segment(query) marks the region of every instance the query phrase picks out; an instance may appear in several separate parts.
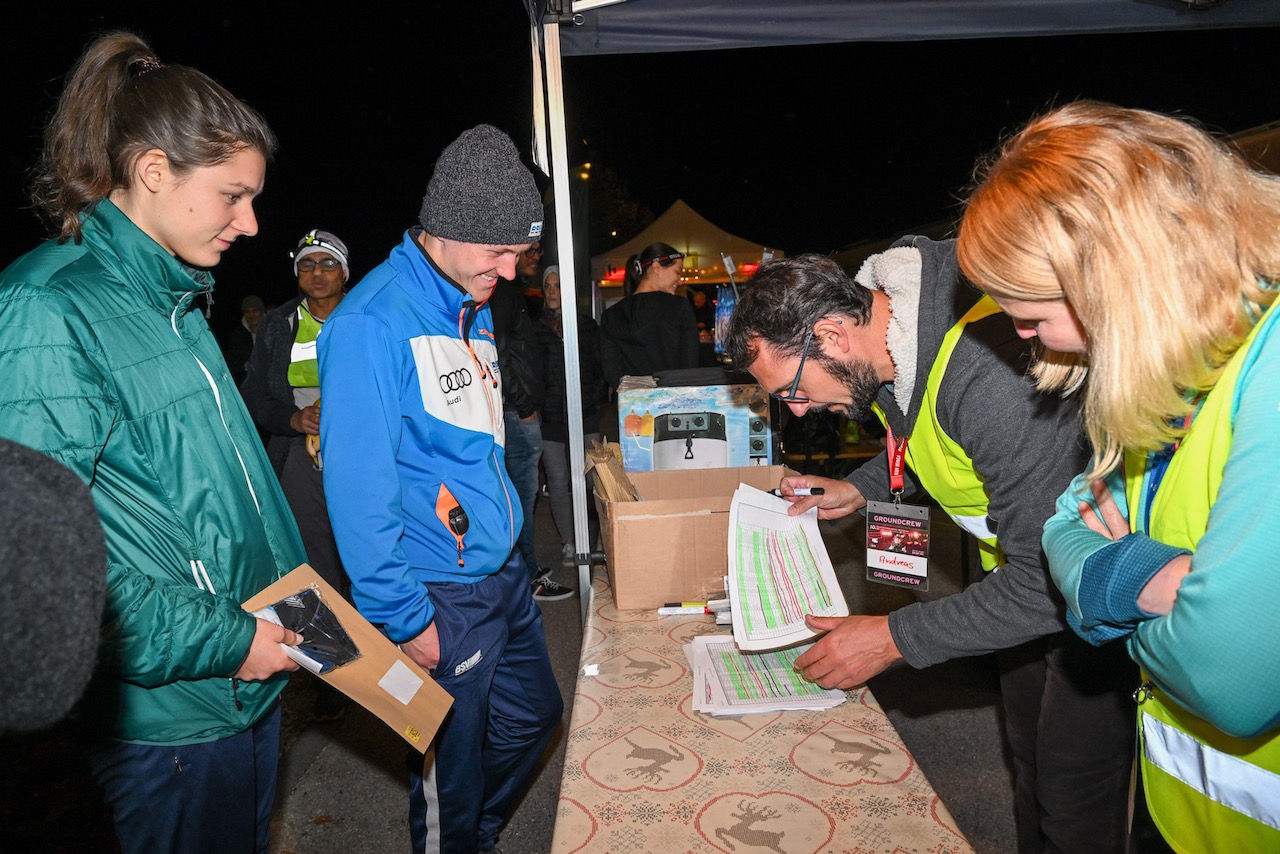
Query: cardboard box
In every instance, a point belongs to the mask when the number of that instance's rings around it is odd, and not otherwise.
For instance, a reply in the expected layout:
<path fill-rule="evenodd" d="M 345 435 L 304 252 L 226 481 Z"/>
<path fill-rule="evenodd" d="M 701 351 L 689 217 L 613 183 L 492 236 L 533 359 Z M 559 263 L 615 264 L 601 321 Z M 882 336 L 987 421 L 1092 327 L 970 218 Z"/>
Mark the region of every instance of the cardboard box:
<path fill-rule="evenodd" d="M 625 381 L 618 393 L 619 434 L 624 468 L 629 472 L 756 466 L 767 466 L 773 461 L 775 447 L 768 396 L 758 384 L 745 384 L 627 388 Z"/>
<path fill-rule="evenodd" d="M 707 594 L 723 590 L 727 568 L 729 512 L 734 492 L 741 482 L 765 490 L 777 487 L 782 477 L 797 473 L 782 465 L 695 470 L 640 472 L 629 474 L 642 500 L 631 502 L 608 502 L 596 494 L 610 582 L 618 610 L 656 609 L 669 602 L 707 599 Z"/>
<path fill-rule="evenodd" d="M 318 676 L 379 717 L 416 749 L 425 752 L 452 703 L 452 698 L 424 671 L 383 634 L 366 620 L 308 565 L 303 564 L 244 603 L 243 608 L 252 613 L 309 590 L 317 591 L 321 601 L 333 614 L 359 650 L 359 657 Z"/>

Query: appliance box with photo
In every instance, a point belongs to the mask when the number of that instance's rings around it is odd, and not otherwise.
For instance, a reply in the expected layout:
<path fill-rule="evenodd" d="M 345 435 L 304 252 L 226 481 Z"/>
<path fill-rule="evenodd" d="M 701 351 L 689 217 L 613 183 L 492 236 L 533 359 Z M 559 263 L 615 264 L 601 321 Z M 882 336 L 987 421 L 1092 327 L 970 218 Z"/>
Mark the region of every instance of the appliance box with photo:
<path fill-rule="evenodd" d="M 754 382 L 727 385 L 663 386 L 652 388 L 622 388 L 618 393 L 619 434 L 624 468 L 629 472 L 757 466 L 768 466 L 774 459 L 774 444 L 768 395 Z"/>

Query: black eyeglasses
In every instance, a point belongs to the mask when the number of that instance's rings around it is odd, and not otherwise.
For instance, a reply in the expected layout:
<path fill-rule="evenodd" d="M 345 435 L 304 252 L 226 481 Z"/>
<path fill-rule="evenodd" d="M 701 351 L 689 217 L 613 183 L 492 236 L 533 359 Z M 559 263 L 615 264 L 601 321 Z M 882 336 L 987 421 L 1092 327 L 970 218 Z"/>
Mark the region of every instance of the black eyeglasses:
<path fill-rule="evenodd" d="M 330 272 L 340 267 L 340 263 L 337 259 L 329 258 L 318 260 L 308 257 L 297 261 L 297 269 L 301 272 L 312 272 L 318 264 L 324 272 Z"/>
<path fill-rule="evenodd" d="M 681 261 L 685 257 L 680 253 L 674 253 L 663 256 L 656 257 L 642 264 L 642 268 L 646 268 L 655 263 L 659 264 L 663 268 L 669 267 Z"/>
<path fill-rule="evenodd" d="M 540 256 L 544 253 L 540 246 L 535 244 L 536 245 L 531 245 L 528 249 L 524 250 L 524 254 Z"/>
<path fill-rule="evenodd" d="M 811 329 L 806 337 L 797 371 L 788 392 L 784 394 L 773 394 L 779 401 L 788 404 L 804 404 L 810 402 L 810 398 L 796 394 L 800 381 L 814 334 Z"/>

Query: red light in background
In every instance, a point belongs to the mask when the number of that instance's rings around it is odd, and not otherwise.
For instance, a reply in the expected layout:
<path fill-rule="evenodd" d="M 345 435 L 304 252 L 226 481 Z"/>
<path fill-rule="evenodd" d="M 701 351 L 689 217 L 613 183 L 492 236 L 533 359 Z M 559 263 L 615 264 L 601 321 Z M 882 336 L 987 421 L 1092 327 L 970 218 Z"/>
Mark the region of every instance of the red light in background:
<path fill-rule="evenodd" d="M 750 262 L 737 265 L 740 272 L 747 276 L 753 275 L 758 268 L 759 264 Z"/>

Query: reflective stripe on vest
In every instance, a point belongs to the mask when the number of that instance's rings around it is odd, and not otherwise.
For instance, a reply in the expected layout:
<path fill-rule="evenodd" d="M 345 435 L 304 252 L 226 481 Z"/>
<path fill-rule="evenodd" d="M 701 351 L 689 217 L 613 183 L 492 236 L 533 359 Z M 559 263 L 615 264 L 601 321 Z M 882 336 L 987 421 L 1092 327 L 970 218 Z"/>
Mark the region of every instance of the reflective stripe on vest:
<path fill-rule="evenodd" d="M 1172 847 L 1180 851 L 1280 851 L 1280 731 L 1274 730 L 1251 739 L 1233 738 L 1177 704 L 1155 684 L 1153 694 L 1140 706 L 1143 781 L 1151 817 Z M 1227 364 L 1173 456 L 1150 506 L 1150 537 L 1161 542 L 1193 551 L 1206 530 L 1210 511 L 1217 497 L 1232 441 L 1235 387 L 1249 350 L 1261 331 L 1280 316 L 1269 309 Z M 1125 465 L 1131 529 L 1138 531 L 1147 515 L 1147 456 L 1127 451 Z"/>
<path fill-rule="evenodd" d="M 316 320 L 307 309 L 304 301 L 299 303 L 297 312 L 298 326 L 290 353 L 290 364 L 287 375 L 290 386 L 297 388 L 313 388 L 319 386 L 316 341 L 322 327 L 322 321 Z"/>
<path fill-rule="evenodd" d="M 982 479 L 974 470 L 972 460 L 960 445 L 947 435 L 940 424 L 937 409 L 940 386 L 950 359 L 967 325 L 999 312 L 998 306 L 985 295 L 946 333 L 927 378 L 918 416 L 907 445 L 907 463 L 923 488 L 959 526 L 973 535 L 979 542 L 980 557 L 983 568 L 989 571 L 1003 564 L 1004 556 L 988 523 L 989 498 Z M 872 409 L 883 424 L 888 420 L 877 403 Z"/>
<path fill-rule="evenodd" d="M 1280 831 L 1280 775 L 1200 742 L 1189 734 L 1143 711 L 1141 721 L 1145 759 L 1151 764 L 1214 801 L 1229 807 Z"/>

